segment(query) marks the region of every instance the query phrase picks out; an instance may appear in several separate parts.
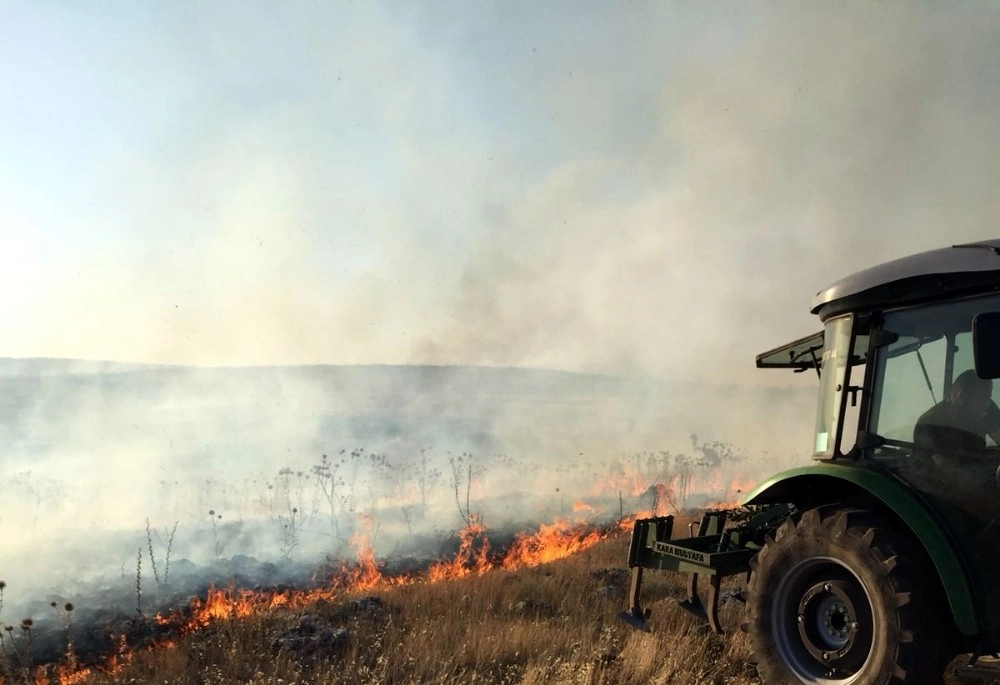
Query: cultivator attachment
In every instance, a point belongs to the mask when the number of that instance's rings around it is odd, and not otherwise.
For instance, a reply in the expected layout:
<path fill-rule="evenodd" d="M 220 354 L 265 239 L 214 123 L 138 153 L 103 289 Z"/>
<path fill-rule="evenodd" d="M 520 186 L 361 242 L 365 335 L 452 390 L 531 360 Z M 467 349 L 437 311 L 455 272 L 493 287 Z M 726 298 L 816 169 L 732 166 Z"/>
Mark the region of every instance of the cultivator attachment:
<path fill-rule="evenodd" d="M 767 505 L 730 510 L 709 511 L 703 516 L 696 535 L 672 541 L 674 516 L 664 516 L 637 520 L 634 525 L 630 545 L 628 563 L 632 573 L 628 598 L 629 608 L 618 616 L 637 629 L 649 631 L 648 621 L 650 610 L 641 606 L 640 595 L 644 569 L 670 570 L 688 573 L 687 597 L 679 602 L 679 606 L 707 622 L 716 633 L 723 633 L 718 617 L 721 578 L 744 573 L 749 574 L 749 563 L 763 544 L 764 537 L 778 526 L 789 513 L 788 505 Z M 700 575 L 708 576 L 709 587 L 706 604 L 702 602 L 697 588 Z M 737 525 L 724 529 L 728 521 L 738 521 Z"/>

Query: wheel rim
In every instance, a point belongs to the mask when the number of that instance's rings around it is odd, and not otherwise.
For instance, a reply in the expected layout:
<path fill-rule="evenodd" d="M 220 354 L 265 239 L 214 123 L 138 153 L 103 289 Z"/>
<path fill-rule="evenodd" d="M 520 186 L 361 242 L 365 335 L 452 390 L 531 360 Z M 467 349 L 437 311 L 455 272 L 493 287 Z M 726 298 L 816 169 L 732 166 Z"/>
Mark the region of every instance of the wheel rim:
<path fill-rule="evenodd" d="M 871 599 L 864 585 L 854 571 L 837 559 L 816 557 L 800 561 L 784 574 L 774 593 L 772 629 L 773 642 L 783 663 L 800 682 L 833 685 L 846 685 L 859 680 L 871 655 L 873 643 L 873 613 Z"/>

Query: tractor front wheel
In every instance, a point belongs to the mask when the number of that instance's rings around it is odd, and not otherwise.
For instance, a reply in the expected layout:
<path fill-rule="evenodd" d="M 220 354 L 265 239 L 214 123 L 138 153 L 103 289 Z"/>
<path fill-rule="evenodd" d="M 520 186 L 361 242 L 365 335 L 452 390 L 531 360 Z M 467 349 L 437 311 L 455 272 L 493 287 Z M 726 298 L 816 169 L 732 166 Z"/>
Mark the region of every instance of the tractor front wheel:
<path fill-rule="evenodd" d="M 758 672 L 767 685 L 822 683 L 826 685 L 869 685 L 938 683 L 952 653 L 951 620 L 943 606 L 942 593 L 922 550 L 913 541 L 907 532 L 871 512 L 827 507 L 808 511 L 796 520 L 788 519 L 753 560 L 748 603 L 748 628 Z"/>

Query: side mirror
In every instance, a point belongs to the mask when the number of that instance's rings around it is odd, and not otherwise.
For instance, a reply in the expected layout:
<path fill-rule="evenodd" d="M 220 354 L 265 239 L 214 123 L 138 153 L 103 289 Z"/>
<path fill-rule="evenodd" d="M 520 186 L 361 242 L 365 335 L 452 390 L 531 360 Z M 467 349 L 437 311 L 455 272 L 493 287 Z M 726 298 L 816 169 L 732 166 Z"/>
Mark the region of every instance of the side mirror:
<path fill-rule="evenodd" d="M 979 378 L 990 379 L 1000 378 L 1000 312 L 985 312 L 976 315 L 973 319 L 973 352 L 975 369 Z"/>

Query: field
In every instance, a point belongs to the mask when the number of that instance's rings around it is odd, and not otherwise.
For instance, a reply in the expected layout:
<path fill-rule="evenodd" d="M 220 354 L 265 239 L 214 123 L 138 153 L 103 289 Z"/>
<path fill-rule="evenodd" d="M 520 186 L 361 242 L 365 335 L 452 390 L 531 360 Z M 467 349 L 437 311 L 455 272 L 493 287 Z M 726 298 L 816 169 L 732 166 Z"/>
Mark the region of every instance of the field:
<path fill-rule="evenodd" d="M 636 683 L 758 683 L 747 660 L 748 639 L 736 626 L 738 605 L 723 607 L 723 619 L 735 629 L 719 637 L 673 602 L 683 596 L 681 576 L 649 573 L 645 595 L 653 609 L 652 633 L 637 631 L 615 617 L 625 607 L 627 533 L 615 529 L 597 539 L 592 531 L 570 535 L 585 548 L 549 563 L 495 564 L 477 568 L 475 555 L 467 555 L 460 564 L 439 564 L 441 580 L 432 580 L 430 570 L 404 578 L 378 574 L 372 577 L 359 573 L 341 587 L 298 595 L 276 605 L 273 592 L 217 592 L 211 599 L 163 620 L 171 628 L 157 636 L 149 632 L 123 636 L 121 650 L 90 669 L 62 662 L 62 672 L 54 666 L 27 671 L 26 635 L 7 636 L 4 664 L 6 682 L 139 683 L 205 684 L 210 683 Z M 67 646 L 72 650 L 72 627 L 70 623 Z"/>
<path fill-rule="evenodd" d="M 87 665 L 76 655 L 72 605 L 52 607 L 64 616 L 63 653 L 55 663 L 32 664 L 30 625 L 15 633 L 8 627 L 0 658 L 0 682 L 72 685 L 169 683 L 179 685 L 245 683 L 249 685 L 463 683 L 529 684 L 568 683 L 607 684 L 681 683 L 689 685 L 760 684 L 750 660 L 748 635 L 738 629 L 742 606 L 731 599 L 739 585 L 729 585 L 720 614 L 728 632 L 718 636 L 676 604 L 684 595 L 681 575 L 647 573 L 643 603 L 653 609 L 650 632 L 637 631 L 615 617 L 624 606 L 628 576 L 622 565 L 629 537 L 620 524 L 598 530 L 584 527 L 544 528 L 535 535 L 516 537 L 507 549 L 488 552 L 485 531 L 473 527 L 464 533 L 458 555 L 423 568 L 388 574 L 385 565 L 366 557 L 311 590 L 211 589 L 185 607 L 151 617 L 136 617 L 118 637 L 118 648 L 102 656 L 90 654 Z M 959 658 L 944 685 L 997 682 L 988 676 L 955 678 Z"/>

